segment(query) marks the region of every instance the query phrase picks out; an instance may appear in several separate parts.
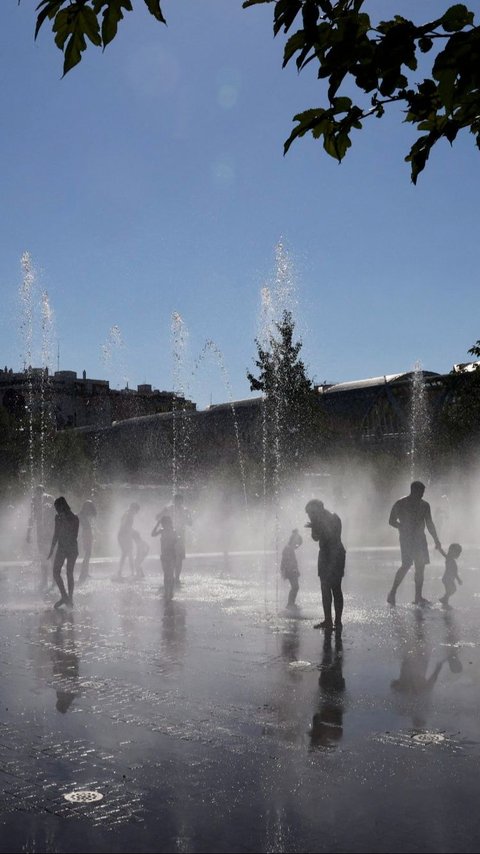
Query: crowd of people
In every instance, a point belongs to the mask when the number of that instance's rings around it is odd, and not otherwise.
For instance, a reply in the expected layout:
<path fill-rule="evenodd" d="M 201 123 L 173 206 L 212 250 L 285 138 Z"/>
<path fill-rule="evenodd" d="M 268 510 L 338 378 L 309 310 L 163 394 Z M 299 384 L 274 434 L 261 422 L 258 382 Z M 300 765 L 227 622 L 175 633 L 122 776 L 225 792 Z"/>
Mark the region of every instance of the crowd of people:
<path fill-rule="evenodd" d="M 83 556 L 78 583 L 83 583 L 90 578 L 90 565 L 94 536 L 94 521 L 97 514 L 94 502 L 89 499 L 84 502 L 78 516 L 73 512 L 63 495 L 54 500 L 40 485 L 35 488 L 27 533 L 28 543 L 35 535 L 40 571 L 40 588 L 44 589 L 48 584 L 50 560 L 53 559 L 53 579 L 60 592 L 60 599 L 55 603 L 54 608 L 73 607 L 73 596 L 75 584 L 74 569 L 79 553 L 78 540 L 80 535 L 83 552 Z M 164 594 L 167 601 L 173 598 L 175 587 L 179 586 L 183 563 L 186 555 L 186 527 L 191 524 L 191 514 L 185 506 L 182 494 L 176 494 L 171 504 L 158 514 L 151 536 L 160 536 L 160 558 L 164 579 Z M 118 571 L 112 580 L 119 582 L 124 581 L 124 568 L 129 567 L 131 578 L 140 579 L 144 578 L 143 563 L 150 550 L 148 544 L 135 527 L 135 518 L 141 508 L 138 502 L 132 502 L 122 517 L 117 534 L 120 556 Z M 64 564 L 66 568 L 66 588 L 62 575 Z"/>
<path fill-rule="evenodd" d="M 425 529 L 431 534 L 436 548 L 445 558 L 445 569 L 442 581 L 446 592 L 439 600 L 445 608 L 450 608 L 449 600 L 456 590 L 456 582 L 461 585 L 457 562 L 463 549 L 459 543 L 451 543 L 446 553 L 442 547 L 432 518 L 430 504 L 423 499 L 425 485 L 419 481 L 411 483 L 410 494 L 394 502 L 389 518 L 389 524 L 399 532 L 401 564 L 395 575 L 387 600 L 390 606 L 395 607 L 397 590 L 411 567 L 415 568 L 415 593 L 414 604 L 421 607 L 430 606 L 430 602 L 423 597 L 423 589 L 425 568 L 430 559 Z M 340 517 L 326 509 L 322 501 L 314 499 L 307 503 L 305 510 L 310 521 L 304 526 L 311 531 L 312 539 L 319 543 L 318 568 L 324 617 L 314 628 L 341 633 L 344 602 L 342 590 L 342 581 L 345 571 L 346 551 L 342 541 L 342 523 Z M 290 582 L 287 609 L 296 608 L 296 598 L 299 588 L 299 570 L 295 552 L 303 542 L 298 529 L 294 529 L 282 553 L 280 569 L 283 578 Z M 333 620 L 332 605 L 336 616 Z"/>
<path fill-rule="evenodd" d="M 35 534 L 40 566 L 40 586 L 47 586 L 50 562 L 53 557 L 53 579 L 61 595 L 54 608 L 72 607 L 75 582 L 74 571 L 79 552 L 78 539 L 80 534 L 83 554 L 78 584 L 89 579 L 94 533 L 94 522 L 97 512 L 93 500 L 85 500 L 77 517 L 63 495 L 55 500 L 39 485 L 33 494 L 27 540 Z M 388 523 L 399 532 L 401 565 L 395 574 L 387 599 L 389 606 L 395 606 L 397 590 L 410 569 L 414 565 L 415 605 L 422 607 L 431 604 L 423 596 L 425 567 L 430 561 L 425 529 L 431 534 L 436 549 L 446 558 L 443 579 L 445 591 L 439 602 L 446 608 L 450 608 L 449 600 L 456 590 L 456 583 L 461 584 L 457 562 L 463 548 L 457 543 L 452 543 L 445 552 L 440 542 L 428 502 L 424 500 L 425 485 L 418 480 L 411 484 L 410 494 L 394 502 Z M 342 588 L 346 562 L 346 550 L 342 541 L 342 522 L 337 513 L 329 511 L 319 499 L 312 499 L 306 504 L 305 511 L 309 521 L 304 525 L 319 546 L 318 569 L 324 617 L 314 628 L 341 633 L 344 602 Z M 186 549 L 186 528 L 192 524 L 191 514 L 184 504 L 182 494 L 175 494 L 172 502 L 158 514 L 150 536 L 160 538 L 160 557 L 164 582 L 163 589 L 165 600 L 170 601 L 179 585 Z M 139 502 L 132 502 L 121 519 L 117 535 L 120 557 L 118 571 L 113 580 L 119 582 L 124 580 L 124 571 L 128 568 L 131 578 L 140 579 L 144 577 L 143 563 L 150 550 L 148 544 L 135 527 L 135 520 L 140 508 Z M 280 566 L 281 576 L 291 584 L 286 608 L 294 611 L 299 588 L 299 571 L 296 553 L 303 541 L 298 529 L 293 529 L 282 553 Z M 64 564 L 66 568 L 66 588 L 62 575 Z"/>

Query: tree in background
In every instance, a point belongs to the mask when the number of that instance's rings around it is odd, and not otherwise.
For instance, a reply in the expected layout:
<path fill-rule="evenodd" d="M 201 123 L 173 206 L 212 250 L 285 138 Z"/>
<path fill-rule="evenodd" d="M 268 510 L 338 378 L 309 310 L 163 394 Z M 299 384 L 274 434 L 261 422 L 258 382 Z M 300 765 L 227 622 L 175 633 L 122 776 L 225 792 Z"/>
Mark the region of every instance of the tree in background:
<path fill-rule="evenodd" d="M 447 393 L 441 419 L 441 434 L 443 451 L 448 455 L 458 455 L 459 450 L 468 457 L 478 452 L 478 443 L 480 436 L 480 366 L 475 366 L 470 363 L 460 367 L 448 374 L 447 383 Z M 480 339 L 468 351 L 473 357 L 480 358 Z"/>
<path fill-rule="evenodd" d="M 278 482 L 280 466 L 290 471 L 301 468 L 317 448 L 322 426 L 319 406 L 313 383 L 307 376 L 305 366 L 300 357 L 302 341 L 294 342 L 294 321 L 291 311 L 284 310 L 280 321 L 275 323 L 265 347 L 256 339 L 258 356 L 255 362 L 258 369 L 258 377 L 248 371 L 247 376 L 252 391 L 261 392 L 264 398 L 264 447 L 267 466 L 273 473 L 273 480 Z"/>
<path fill-rule="evenodd" d="M 294 60 L 299 72 L 312 63 L 317 67 L 317 78 L 326 84 L 324 106 L 305 110 L 295 115 L 296 126 L 285 143 L 285 153 L 294 140 L 308 133 L 322 140 L 325 151 L 340 162 L 351 145 L 352 131 L 361 129 L 363 121 L 371 117 L 381 118 L 393 104 L 401 105 L 407 122 L 414 126 L 419 135 L 405 158 L 411 165 L 411 176 L 414 183 L 425 166 L 434 145 L 442 139 L 452 144 L 461 130 L 470 130 L 480 148 L 480 27 L 474 25 L 474 14 L 463 4 L 453 4 L 439 17 L 417 24 L 399 14 L 375 23 L 364 10 L 365 0 L 244 0 L 243 7 L 274 3 L 274 35 L 292 32 L 285 44 L 283 66 Z M 119 23 L 133 8 L 131 0 L 41 0 L 37 7 L 36 36 L 45 22 L 51 20 L 55 43 L 64 53 L 64 75 L 80 61 L 88 42 L 104 49 L 116 36 Z M 159 0 L 143 0 L 156 22 L 166 23 Z M 418 4 L 423 11 L 430 4 Z"/>

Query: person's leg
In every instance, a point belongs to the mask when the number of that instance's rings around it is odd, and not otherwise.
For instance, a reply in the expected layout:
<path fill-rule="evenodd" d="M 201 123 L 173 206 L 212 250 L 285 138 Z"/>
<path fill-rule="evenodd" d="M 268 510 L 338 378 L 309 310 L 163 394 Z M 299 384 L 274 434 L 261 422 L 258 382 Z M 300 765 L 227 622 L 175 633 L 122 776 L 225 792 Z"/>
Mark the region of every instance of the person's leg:
<path fill-rule="evenodd" d="M 343 594 L 341 586 L 341 579 L 332 586 L 332 591 L 335 610 L 335 626 L 340 629 L 342 625 L 342 616 L 343 612 L 344 602 Z"/>
<path fill-rule="evenodd" d="M 174 593 L 175 577 L 175 569 L 173 565 L 171 566 L 166 566 L 164 569 L 164 595 L 166 601 L 170 601 L 173 597 Z"/>
<path fill-rule="evenodd" d="M 122 577 L 122 573 L 124 564 L 127 557 L 127 551 L 126 549 L 122 544 L 121 549 L 121 554 L 118 572 L 118 578 Z"/>
<path fill-rule="evenodd" d="M 447 588 L 447 586 L 445 582 L 443 582 L 444 584 L 445 592 L 443 596 L 441 598 L 440 596 L 439 602 L 445 605 L 448 603 L 448 597 L 449 599 Z"/>
<path fill-rule="evenodd" d="M 178 587 L 180 583 L 180 576 L 182 571 L 183 561 L 186 555 L 185 548 L 185 540 L 182 534 L 177 545 L 175 559 L 175 583 Z"/>
<path fill-rule="evenodd" d="M 330 582 L 325 580 L 320 579 L 322 598 L 322 602 L 324 614 L 324 621 L 314 626 L 314 628 L 327 628 L 325 629 L 333 628 L 332 613 L 332 592 Z"/>
<path fill-rule="evenodd" d="M 80 576 L 79 577 L 79 582 L 86 580 L 89 576 L 89 564 L 91 556 L 92 550 L 92 542 L 87 541 L 85 545 L 85 549 Z"/>
<path fill-rule="evenodd" d="M 295 604 L 296 597 L 299 589 L 298 581 L 296 577 L 293 577 L 289 579 L 291 587 L 289 593 L 287 607 L 292 606 Z"/>
<path fill-rule="evenodd" d="M 59 589 L 61 598 L 58 602 L 56 602 L 54 607 L 57 608 L 68 601 L 68 597 L 61 574 L 62 567 L 65 559 L 65 555 L 59 552 L 58 547 L 55 555 L 53 567 L 53 578 Z"/>
<path fill-rule="evenodd" d="M 129 546 L 127 554 L 130 571 L 132 578 L 135 574 L 134 558 L 133 553 L 133 544 L 132 542 Z"/>
<path fill-rule="evenodd" d="M 445 592 L 444 596 L 439 600 L 448 610 L 452 607 L 449 603 L 449 600 L 452 594 L 456 591 L 456 587 L 454 582 L 448 581 L 444 582 Z"/>
<path fill-rule="evenodd" d="M 396 605 L 396 592 L 408 571 L 410 569 L 411 563 L 407 564 L 403 563 L 397 571 L 395 575 L 392 587 L 387 597 L 387 602 L 392 605 Z"/>
<path fill-rule="evenodd" d="M 415 604 L 429 604 L 428 600 L 424 599 L 422 594 L 423 590 L 424 576 L 425 564 L 421 561 L 415 561 Z"/>
<path fill-rule="evenodd" d="M 175 583 L 178 585 L 180 582 L 180 577 L 182 569 L 183 557 L 181 553 L 176 556 L 174 573 L 175 577 Z"/>
<path fill-rule="evenodd" d="M 68 593 L 68 600 L 70 605 L 73 605 L 74 579 L 74 569 L 77 557 L 77 554 L 72 554 L 67 557 L 66 566 L 67 579 Z"/>

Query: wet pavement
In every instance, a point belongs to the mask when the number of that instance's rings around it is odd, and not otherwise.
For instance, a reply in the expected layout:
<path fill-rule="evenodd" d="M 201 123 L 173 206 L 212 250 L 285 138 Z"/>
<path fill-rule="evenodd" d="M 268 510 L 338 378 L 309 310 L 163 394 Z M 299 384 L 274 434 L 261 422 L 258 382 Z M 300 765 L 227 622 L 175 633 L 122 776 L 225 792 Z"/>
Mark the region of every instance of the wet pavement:
<path fill-rule="evenodd" d="M 221 556 L 193 556 L 186 561 L 183 584 L 171 606 L 164 607 L 156 561 L 147 562 L 144 582 L 111 583 L 114 566 L 104 561 L 92 565 L 93 579 L 76 591 L 74 612 L 53 611 L 54 592 L 42 596 L 34 591 L 34 570 L 27 566 L 0 566 L 0 663 L 1 685 L 0 746 L 0 852 L 477 852 L 480 848 L 479 774 L 480 740 L 480 553 L 466 548 L 459 565 L 464 584 L 452 599 L 452 611 L 412 606 L 413 578 L 405 578 L 394 610 L 384 602 L 398 561 L 396 550 L 350 551 L 345 582 L 346 603 L 342 638 L 312 630 L 321 613 L 313 550 L 303 555 L 297 614 L 282 612 L 289 586 L 277 580 L 271 557 L 237 554 L 225 568 Z M 427 569 L 426 595 L 436 601 L 442 593 L 440 560 Z M 83 790 L 99 792 L 102 800 L 70 803 L 64 795 Z"/>

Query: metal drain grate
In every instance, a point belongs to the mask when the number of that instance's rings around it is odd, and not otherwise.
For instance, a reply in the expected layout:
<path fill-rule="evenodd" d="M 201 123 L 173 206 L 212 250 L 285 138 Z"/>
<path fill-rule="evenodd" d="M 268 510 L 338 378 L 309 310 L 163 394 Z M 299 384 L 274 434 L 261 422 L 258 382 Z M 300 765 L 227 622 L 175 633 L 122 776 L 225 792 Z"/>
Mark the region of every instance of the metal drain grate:
<path fill-rule="evenodd" d="M 439 733 L 427 732 L 421 732 L 423 733 L 418 733 L 412 736 L 412 738 L 415 742 L 423 744 L 437 744 L 445 741 L 445 736 Z"/>
<path fill-rule="evenodd" d="M 104 796 L 100 792 L 92 790 L 75 790 L 64 795 L 65 800 L 71 803 L 78 803 L 87 804 L 97 802 L 103 799 Z"/>

